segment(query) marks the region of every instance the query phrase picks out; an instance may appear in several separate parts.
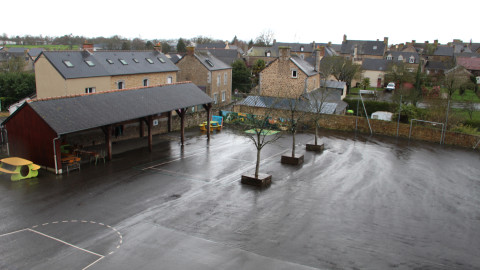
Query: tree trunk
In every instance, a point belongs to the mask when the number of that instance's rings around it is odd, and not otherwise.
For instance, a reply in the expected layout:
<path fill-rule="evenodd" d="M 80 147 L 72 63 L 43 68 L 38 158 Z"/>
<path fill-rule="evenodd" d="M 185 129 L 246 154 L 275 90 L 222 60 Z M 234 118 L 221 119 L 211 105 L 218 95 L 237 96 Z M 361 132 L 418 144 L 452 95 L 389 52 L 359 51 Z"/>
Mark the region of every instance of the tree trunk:
<path fill-rule="evenodd" d="M 257 148 L 257 158 L 256 163 L 255 174 L 255 178 L 259 179 L 258 178 L 260 164 L 260 160 L 261 148 Z"/>
<path fill-rule="evenodd" d="M 318 125 L 319 124 L 315 123 L 315 145 L 318 145 Z"/>
<path fill-rule="evenodd" d="M 296 134 L 295 129 L 292 133 L 292 157 L 295 157 L 295 132 Z"/>

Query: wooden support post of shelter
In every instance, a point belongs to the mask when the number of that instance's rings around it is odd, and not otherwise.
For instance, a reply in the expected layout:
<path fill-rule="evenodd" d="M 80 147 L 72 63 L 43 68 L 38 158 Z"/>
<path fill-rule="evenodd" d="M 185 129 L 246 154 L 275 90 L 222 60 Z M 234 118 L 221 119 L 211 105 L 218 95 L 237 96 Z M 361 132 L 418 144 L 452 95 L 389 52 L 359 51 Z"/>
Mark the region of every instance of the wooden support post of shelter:
<path fill-rule="evenodd" d="M 181 144 L 183 147 L 184 143 L 184 139 L 185 140 L 184 136 L 185 120 L 185 115 L 187 110 L 186 108 L 176 109 L 177 114 L 180 116 L 181 124 Z"/>
<path fill-rule="evenodd" d="M 140 133 L 139 135 L 142 139 L 144 136 L 144 130 L 143 121 L 144 120 L 140 119 L 139 124 L 139 131 Z"/>
<path fill-rule="evenodd" d="M 172 111 L 169 111 L 168 114 L 167 126 L 168 132 L 171 132 L 172 130 Z"/>
<path fill-rule="evenodd" d="M 105 141 L 107 154 L 107 158 L 110 162 L 112 159 L 112 144 L 111 137 L 112 129 L 112 125 L 106 125 L 108 126 L 104 126 L 102 129 L 105 135 Z"/>
<path fill-rule="evenodd" d="M 148 116 L 145 118 L 143 118 L 147 126 L 148 134 L 148 143 L 149 151 L 152 152 L 153 150 L 153 137 L 152 132 L 153 122 L 153 118 L 152 116 Z"/>
<path fill-rule="evenodd" d="M 207 129 L 206 127 L 207 133 L 207 139 L 210 140 L 210 132 L 211 134 L 210 127 L 211 112 L 212 104 L 210 103 L 202 105 L 207 112 Z"/>

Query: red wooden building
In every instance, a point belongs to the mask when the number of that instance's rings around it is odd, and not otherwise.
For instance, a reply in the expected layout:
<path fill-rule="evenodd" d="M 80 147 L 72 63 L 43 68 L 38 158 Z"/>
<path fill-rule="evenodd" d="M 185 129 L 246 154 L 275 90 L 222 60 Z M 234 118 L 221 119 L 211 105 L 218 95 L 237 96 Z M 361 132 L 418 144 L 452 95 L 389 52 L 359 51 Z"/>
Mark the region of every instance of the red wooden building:
<path fill-rule="evenodd" d="M 105 135 L 106 149 L 108 159 L 112 157 L 111 129 L 116 124 L 137 122 L 146 123 L 148 129 L 149 145 L 150 151 L 152 147 L 152 134 L 151 130 L 153 120 L 167 116 L 170 122 L 172 111 L 176 111 L 182 122 L 182 144 L 183 142 L 183 123 L 186 110 L 192 106 L 203 105 L 207 110 L 207 122 L 209 118 L 212 99 L 191 82 L 133 89 L 116 90 L 90 94 L 53 98 L 32 100 L 24 104 L 2 123 L 7 132 L 9 155 L 28 159 L 57 173 L 62 173 L 60 158 L 60 138 L 65 135 L 77 132 L 95 129 L 102 129 Z"/>

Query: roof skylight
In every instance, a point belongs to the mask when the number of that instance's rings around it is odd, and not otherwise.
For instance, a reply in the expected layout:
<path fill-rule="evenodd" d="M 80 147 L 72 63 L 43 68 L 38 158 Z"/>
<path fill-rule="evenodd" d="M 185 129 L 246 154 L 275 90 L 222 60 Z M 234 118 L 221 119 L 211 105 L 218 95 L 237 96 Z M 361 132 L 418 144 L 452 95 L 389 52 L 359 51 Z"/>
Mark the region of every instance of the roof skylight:
<path fill-rule="evenodd" d="M 157 57 L 157 58 L 161 63 L 165 63 L 166 61 L 162 58 L 161 57 Z"/>
<path fill-rule="evenodd" d="M 96 65 L 90 60 L 85 60 L 85 62 L 88 66 L 92 67 Z"/>
<path fill-rule="evenodd" d="M 148 63 L 153 64 L 154 64 L 153 60 L 149 58 L 145 58 Z"/>
<path fill-rule="evenodd" d="M 113 60 L 110 59 L 106 59 L 106 61 L 110 64 L 114 64 Z"/>
<path fill-rule="evenodd" d="M 124 65 L 128 65 L 128 63 L 123 59 L 117 59 Z"/>
<path fill-rule="evenodd" d="M 208 59 L 204 60 L 206 61 L 206 63 L 212 67 L 214 67 L 214 64 Z"/>
<path fill-rule="evenodd" d="M 134 58 L 132 59 L 135 63 L 139 63 L 138 59 Z"/>
<path fill-rule="evenodd" d="M 72 68 L 75 66 L 68 60 L 63 60 L 63 62 L 68 68 Z"/>

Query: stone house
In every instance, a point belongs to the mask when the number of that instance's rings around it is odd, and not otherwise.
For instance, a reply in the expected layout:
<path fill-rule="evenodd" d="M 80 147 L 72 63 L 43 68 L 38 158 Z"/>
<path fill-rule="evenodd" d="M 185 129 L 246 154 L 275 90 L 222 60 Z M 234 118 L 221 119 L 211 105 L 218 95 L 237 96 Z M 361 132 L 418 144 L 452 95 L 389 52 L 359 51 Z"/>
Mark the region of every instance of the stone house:
<path fill-rule="evenodd" d="M 217 107 L 229 104 L 231 102 L 232 88 L 232 67 L 229 65 L 221 61 L 207 50 L 195 50 L 195 47 L 187 47 L 187 54 L 177 62 L 177 65 L 180 70 L 178 73 L 178 81 L 190 81 L 194 83 L 208 95 L 212 98 Z"/>
<path fill-rule="evenodd" d="M 151 51 L 93 51 L 93 44 L 84 44 L 83 50 L 75 51 L 43 51 L 37 58 L 35 62 L 35 71 L 37 98 L 44 98 L 99 92 L 116 89 L 135 88 L 140 87 L 176 83 L 178 68 L 161 51 L 161 46 L 157 46 Z"/>
<path fill-rule="evenodd" d="M 315 67 L 297 55 L 291 55 L 290 47 L 279 47 L 279 57 L 268 65 L 265 69 L 260 72 L 259 85 L 258 91 L 261 96 L 265 96 L 291 98 L 296 98 L 304 94 L 320 87 L 320 80 L 319 67 L 323 54 L 318 52 Z"/>
<path fill-rule="evenodd" d="M 384 37 L 384 41 L 352 40 L 347 40 L 347 36 L 344 34 L 340 55 L 348 59 L 352 59 L 356 62 L 360 64 L 362 63 L 363 59 L 382 59 L 388 48 L 388 37 Z"/>
<path fill-rule="evenodd" d="M 390 51 L 386 53 L 385 58 L 386 59 L 388 63 L 404 63 L 407 70 L 414 71 L 417 69 L 420 62 L 420 57 L 418 53 L 416 52 L 404 51 L 398 52 L 394 51 Z"/>

